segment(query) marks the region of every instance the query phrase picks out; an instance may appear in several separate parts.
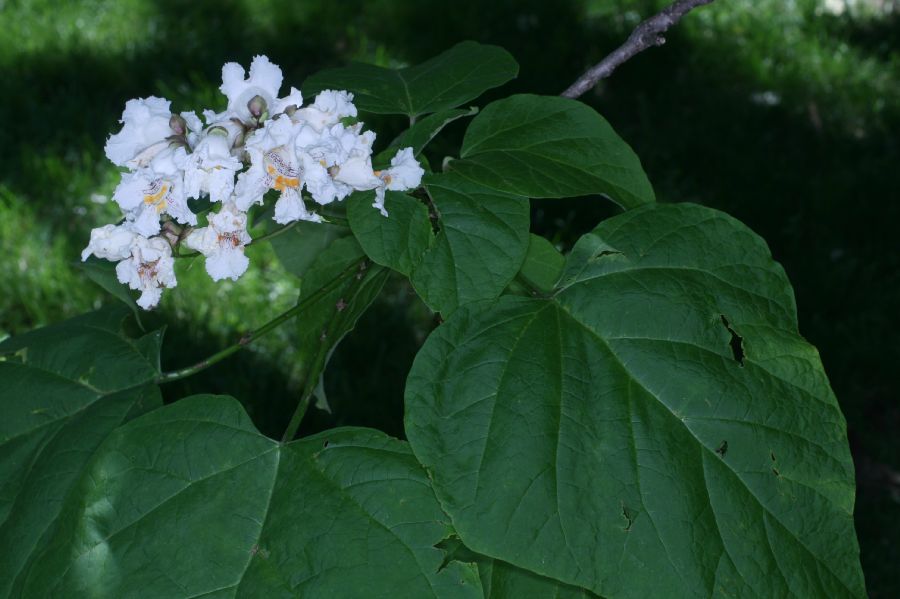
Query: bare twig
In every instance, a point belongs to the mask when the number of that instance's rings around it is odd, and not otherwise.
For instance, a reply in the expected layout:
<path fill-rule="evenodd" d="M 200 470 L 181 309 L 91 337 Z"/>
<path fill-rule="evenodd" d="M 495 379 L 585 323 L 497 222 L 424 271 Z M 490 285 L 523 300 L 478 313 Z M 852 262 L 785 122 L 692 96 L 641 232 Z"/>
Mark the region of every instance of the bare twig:
<path fill-rule="evenodd" d="M 664 33 L 675 24 L 687 13 L 697 7 L 711 3 L 714 0 L 678 0 L 659 13 L 640 23 L 632 32 L 624 43 L 598 63 L 587 71 L 560 95 L 569 98 L 578 98 L 592 88 L 602 79 L 610 76 L 616 68 L 637 54 L 650 47 L 663 45 L 665 41 Z"/>

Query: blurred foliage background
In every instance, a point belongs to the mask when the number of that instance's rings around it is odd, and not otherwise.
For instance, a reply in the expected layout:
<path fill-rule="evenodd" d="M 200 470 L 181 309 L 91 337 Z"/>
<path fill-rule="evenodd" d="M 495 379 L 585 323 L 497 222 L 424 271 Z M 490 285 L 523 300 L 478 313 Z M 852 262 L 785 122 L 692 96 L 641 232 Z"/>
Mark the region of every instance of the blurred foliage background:
<path fill-rule="evenodd" d="M 662 201 L 692 201 L 723 209 L 747 223 L 767 240 L 795 284 L 802 333 L 818 347 L 847 418 L 859 485 L 856 518 L 869 591 L 874 598 L 900 597 L 900 371 L 899 367 L 900 256 L 896 231 L 900 208 L 897 178 L 900 161 L 900 2 L 889 0 L 720 0 L 691 14 L 669 35 L 667 44 L 634 58 L 586 97 L 638 151 Z M 217 91 L 222 63 L 233 59 L 247 65 L 254 54 L 264 53 L 284 68 L 286 84 L 299 85 L 308 74 L 355 59 L 396 67 L 423 60 L 466 38 L 505 46 L 522 65 L 519 78 L 493 95 L 522 91 L 555 95 L 622 41 L 634 26 L 667 2 L 644 0 L 514 0 L 433 2 L 421 0 L 68 0 L 0 0 L 0 339 L 113 301 L 73 266 L 91 228 L 118 218 L 117 208 L 108 201 L 118 176 L 102 149 L 128 98 L 161 95 L 173 101 L 174 110 L 225 106 Z M 400 279 L 390 281 L 384 294 L 335 353 L 324 383 L 333 412 L 315 411 L 305 424 L 308 430 L 340 424 L 368 425 L 402 435 L 402 389 L 413 356 L 436 321 Z M 179 285 L 149 319 L 151 326 L 168 326 L 163 367 L 174 368 L 199 360 L 295 302 L 299 283 L 283 270 L 267 243 L 249 250 L 255 266 L 237 283 L 212 283 L 199 262 L 180 264 Z M 263 431 L 279 434 L 298 392 L 291 345 L 299 320 L 201 375 L 166 387 L 168 400 L 196 391 L 230 393 L 243 401 Z M 534 202 L 533 228 L 563 248 L 615 209 L 599 198 Z M 369 121 L 385 145 L 403 123 L 384 118 Z M 453 125 L 432 158 L 452 153 L 465 125 Z"/>

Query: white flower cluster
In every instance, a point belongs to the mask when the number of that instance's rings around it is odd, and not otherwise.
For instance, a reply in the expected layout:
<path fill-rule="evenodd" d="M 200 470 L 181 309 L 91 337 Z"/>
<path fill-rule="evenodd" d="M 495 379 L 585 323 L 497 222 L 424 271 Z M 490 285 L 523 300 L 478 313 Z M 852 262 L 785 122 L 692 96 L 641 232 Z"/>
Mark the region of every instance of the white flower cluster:
<path fill-rule="evenodd" d="M 278 97 L 282 82 L 282 70 L 265 56 L 256 56 L 248 74 L 236 62 L 223 65 L 221 91 L 229 100 L 225 112 L 202 111 L 205 124 L 193 112 L 171 113 L 169 100 L 153 97 L 127 101 L 121 121 L 124 127 L 106 142 L 106 156 L 115 164 L 128 169 L 112 196 L 124 213 L 123 223 L 95 228 L 81 259 L 93 256 L 118 262 L 116 270 L 119 281 L 142 293 L 137 303 L 146 310 L 158 305 L 162 289 L 176 286 L 173 249 L 184 245 L 205 255 L 207 272 L 215 280 L 239 278 L 250 264 L 243 250 L 251 240 L 247 230 L 247 212 L 254 204 L 261 204 L 268 190 L 280 192 L 274 208 L 274 220 L 282 225 L 301 220 L 321 222 L 323 218 L 305 205 L 302 190 L 319 206 L 342 200 L 355 190 L 376 190 L 375 206 L 385 217 L 384 190 L 407 190 L 418 186 L 424 173 L 409 147 L 399 151 L 388 169 L 376 172 L 370 163 L 375 133 L 362 130 L 362 122 L 345 126 L 346 118 L 358 115 L 350 92 L 326 90 L 317 95 L 313 103 L 304 107 L 300 91 L 292 87 L 288 96 Z M 207 226 L 198 227 L 198 219 L 188 206 L 188 199 L 206 197 L 219 209 L 207 216 Z"/>

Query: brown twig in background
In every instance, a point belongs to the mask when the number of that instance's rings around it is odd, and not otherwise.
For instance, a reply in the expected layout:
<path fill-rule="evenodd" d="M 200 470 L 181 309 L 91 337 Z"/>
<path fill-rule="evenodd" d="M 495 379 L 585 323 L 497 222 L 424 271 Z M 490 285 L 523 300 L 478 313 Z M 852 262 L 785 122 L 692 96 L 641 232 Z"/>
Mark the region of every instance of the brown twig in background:
<path fill-rule="evenodd" d="M 578 98 L 596 85 L 600 80 L 609 76 L 617 67 L 644 50 L 652 46 L 659 46 L 665 43 L 664 33 L 681 19 L 687 13 L 697 7 L 711 3 L 714 0 L 678 0 L 657 14 L 640 23 L 632 32 L 624 43 L 598 63 L 587 71 L 560 95 L 569 98 Z"/>

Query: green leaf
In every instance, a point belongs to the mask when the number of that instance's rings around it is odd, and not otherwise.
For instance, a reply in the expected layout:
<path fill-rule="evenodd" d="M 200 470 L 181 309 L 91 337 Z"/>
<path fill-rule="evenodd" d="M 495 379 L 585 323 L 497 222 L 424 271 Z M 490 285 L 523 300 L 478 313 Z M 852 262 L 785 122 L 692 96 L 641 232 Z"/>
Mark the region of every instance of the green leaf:
<path fill-rule="evenodd" d="M 344 67 L 325 70 L 309 77 L 303 85 L 303 94 L 308 97 L 327 89 L 349 90 L 355 94 L 354 102 L 361 111 L 380 114 L 404 114 L 412 117 L 456 107 L 475 99 L 487 90 L 501 85 L 514 78 L 518 72 L 518 65 L 507 51 L 499 47 L 466 41 L 421 64 L 401 69 L 390 69 L 368 64 L 359 63 Z"/>
<path fill-rule="evenodd" d="M 501 561 L 483 558 L 477 563 L 485 599 L 599 599 L 597 595 L 583 588 L 565 584 L 550 578 L 544 577 Z"/>
<path fill-rule="evenodd" d="M 441 542 L 438 546 L 446 552 L 445 563 L 458 562 L 476 564 L 485 599 L 597 599 L 598 596 L 585 589 L 565 584 L 516 567 L 510 564 L 475 553 L 463 545 L 459 539 L 454 537 Z"/>
<path fill-rule="evenodd" d="M 853 522 L 854 478 L 844 420 L 815 349 L 799 336 L 790 282 L 761 239 L 729 216 L 697 205 L 650 205 L 612 218 L 581 239 L 569 257 L 560 288 L 552 299 L 504 297 L 492 304 L 463 308 L 431 335 L 415 361 L 406 389 L 406 432 L 418 459 L 430 472 L 437 495 L 466 546 L 540 574 L 614 598 L 671 596 L 810 597 L 865 597 Z"/>
<path fill-rule="evenodd" d="M 388 192 L 385 204 L 391 216 L 385 218 L 371 207 L 371 195 L 360 195 L 349 200 L 348 215 L 353 233 L 372 260 L 409 276 L 415 289 L 430 308 L 447 316 L 461 305 L 498 296 L 518 272 L 528 248 L 529 206 L 526 198 L 492 190 L 473 183 L 453 174 L 427 176 L 425 186 L 434 205 L 439 231 L 433 234 L 427 206 L 406 194 Z"/>
<path fill-rule="evenodd" d="M 476 568 L 456 563 L 441 570 L 442 552 L 433 546 L 452 532 L 434 497 L 427 476 L 404 443 L 368 429 L 337 429 L 284 445 L 260 435 L 238 403 L 229 397 L 193 396 L 157 410 L 118 428 L 93 456 L 88 469 L 65 507 L 60 528 L 42 559 L 30 570 L 24 597 L 69 597 L 102 596 L 120 598 L 164 597 L 172 599 L 199 597 L 403 597 L 480 598 Z"/>
<path fill-rule="evenodd" d="M 269 239 L 271 245 L 277 257 L 286 270 L 295 276 L 302 277 L 320 253 L 328 247 L 334 240 L 351 235 L 347 227 L 326 223 L 315 223 L 300 221 L 289 229 Z"/>
<path fill-rule="evenodd" d="M 314 394 L 317 398 L 317 407 L 328 410 L 322 377 L 333 352 L 342 339 L 354 328 L 359 318 L 369 307 L 381 291 L 390 271 L 380 266 L 368 264 L 364 253 L 354 238 L 349 237 L 336 240 L 317 256 L 306 272 L 302 280 L 301 301 L 323 287 L 346 270 L 356 267 L 358 272 L 308 307 L 297 321 L 297 337 L 294 342 L 296 349 L 295 356 L 303 383 L 301 397 L 303 401 Z"/>
<path fill-rule="evenodd" d="M 376 169 L 388 168 L 391 160 L 400 149 L 407 147 L 413 147 L 414 156 L 418 158 L 425 147 L 449 124 L 461 118 L 473 116 L 479 112 L 477 108 L 473 107 L 469 109 L 455 109 L 438 112 L 422 119 L 406 130 L 391 142 L 388 147 L 373 158 L 373 164 Z"/>
<path fill-rule="evenodd" d="M 636 154 L 618 135 L 605 119 L 585 104 L 565 98 L 530 95 L 517 95 L 489 104 L 471 123 L 466 133 L 461 150 L 461 159 L 449 162 L 450 168 L 470 179 L 492 188 L 533 198 L 554 198 L 604 194 L 624 208 L 629 209 L 655 201 L 653 190 Z"/>
<path fill-rule="evenodd" d="M 534 289 L 543 292 L 549 292 L 554 289 L 562 274 L 565 263 L 565 257 L 545 238 L 532 234 L 529 237 L 529 245 L 525 260 L 520 271 L 519 276 Z"/>
<path fill-rule="evenodd" d="M 119 282 L 115 270 L 116 264 L 108 261 L 91 258 L 85 262 L 78 262 L 73 265 L 83 272 L 96 284 L 130 308 L 139 327 L 143 330 L 143 325 L 140 318 L 141 311 L 137 305 L 133 292 Z"/>
<path fill-rule="evenodd" d="M 0 344 L 0 353 L 9 355 L 0 364 L 0 482 L 0 597 L 18 596 L 26 569 L 33 564 L 55 530 L 62 502 L 82 473 L 91 454 L 109 433 L 121 423 L 162 403 L 158 388 L 152 383 L 158 373 L 158 356 L 149 357 L 147 353 L 154 343 L 154 333 L 135 341 L 122 336 L 115 321 L 121 322 L 124 309 L 84 316 L 9 339 Z"/>

